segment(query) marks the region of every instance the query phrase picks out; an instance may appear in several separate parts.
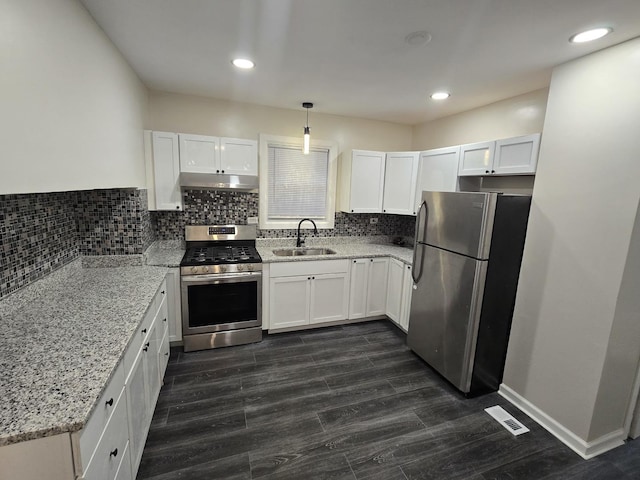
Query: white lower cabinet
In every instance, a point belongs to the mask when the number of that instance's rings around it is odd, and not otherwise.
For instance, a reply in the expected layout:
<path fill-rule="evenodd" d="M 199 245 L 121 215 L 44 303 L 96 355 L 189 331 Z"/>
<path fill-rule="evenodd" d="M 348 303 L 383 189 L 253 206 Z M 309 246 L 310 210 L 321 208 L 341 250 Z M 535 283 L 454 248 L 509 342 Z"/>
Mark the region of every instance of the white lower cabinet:
<path fill-rule="evenodd" d="M 388 279 L 387 302 L 387 306 L 386 315 L 404 331 L 407 333 L 410 313 L 411 299 L 413 284 L 411 272 L 412 266 L 398 260 L 391 258 L 390 262 Z"/>
<path fill-rule="evenodd" d="M 177 342 L 182 340 L 182 324 L 181 301 L 180 274 L 180 268 L 170 268 L 167 274 L 166 286 L 167 300 L 169 334 L 168 338 L 169 342 Z"/>
<path fill-rule="evenodd" d="M 346 320 L 348 313 L 349 283 L 348 260 L 328 260 L 319 261 L 275 263 L 270 266 L 269 285 L 269 330 L 274 330 Z"/>
<path fill-rule="evenodd" d="M 411 305 L 411 300 L 413 289 L 412 266 L 405 264 L 403 266 L 404 270 L 400 316 L 400 326 L 406 333 L 408 330 Z"/>
<path fill-rule="evenodd" d="M 392 257 L 389 262 L 387 299 L 386 304 L 386 315 L 397 324 L 400 324 L 403 288 L 404 282 L 404 263 Z"/>
<path fill-rule="evenodd" d="M 351 272 L 349 302 L 349 319 L 357 319 L 380 315 L 384 315 L 386 311 L 387 288 L 389 261 L 388 257 L 381 257 L 377 258 L 368 258 L 356 259 L 351 261 Z"/>

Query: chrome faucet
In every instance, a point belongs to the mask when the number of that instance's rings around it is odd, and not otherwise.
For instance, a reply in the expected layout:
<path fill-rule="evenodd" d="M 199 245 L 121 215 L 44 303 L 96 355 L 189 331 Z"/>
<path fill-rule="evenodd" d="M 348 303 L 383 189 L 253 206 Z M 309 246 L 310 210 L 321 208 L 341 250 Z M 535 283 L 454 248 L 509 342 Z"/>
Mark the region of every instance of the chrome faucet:
<path fill-rule="evenodd" d="M 305 239 L 300 237 L 300 230 L 301 224 L 305 221 L 310 221 L 313 225 L 314 231 L 314 235 L 318 236 L 317 235 L 318 233 L 316 225 L 314 221 L 308 218 L 304 218 L 299 222 L 297 230 L 297 238 L 296 247 L 300 247 L 304 245 Z"/>

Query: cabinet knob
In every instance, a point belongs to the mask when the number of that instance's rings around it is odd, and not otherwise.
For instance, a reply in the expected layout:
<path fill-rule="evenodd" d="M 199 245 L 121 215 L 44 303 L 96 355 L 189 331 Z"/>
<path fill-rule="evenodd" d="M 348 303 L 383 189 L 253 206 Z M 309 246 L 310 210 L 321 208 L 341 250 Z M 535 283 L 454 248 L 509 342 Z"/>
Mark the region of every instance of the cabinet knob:
<path fill-rule="evenodd" d="M 176 209 L 179 210 L 180 210 L 180 206 L 176 206 Z"/>
<path fill-rule="evenodd" d="M 169 353 L 166 353 L 163 355 L 168 356 L 169 356 Z"/>
<path fill-rule="evenodd" d="M 354 211 L 352 208 L 351 212 L 353 213 Z"/>
<path fill-rule="evenodd" d="M 163 321 L 166 322 L 167 322 L 167 318 L 164 318 Z"/>
<path fill-rule="evenodd" d="M 110 398 L 109 400 L 105 402 L 105 405 L 109 406 L 113 406 L 113 398 Z"/>
<path fill-rule="evenodd" d="M 165 295 L 163 294 L 165 294 L 165 290 L 164 290 L 160 292 L 162 293 L 161 294 Z"/>
<path fill-rule="evenodd" d="M 147 329 L 145 328 L 146 329 L 142 329 L 141 332 L 143 334 L 147 333 Z"/>
<path fill-rule="evenodd" d="M 356 260 L 354 260 L 353 263 L 356 263 Z"/>
<path fill-rule="evenodd" d="M 485 173 L 490 173 L 489 170 L 485 170 Z"/>
<path fill-rule="evenodd" d="M 491 173 L 495 173 L 495 170 L 491 170 Z"/>
<path fill-rule="evenodd" d="M 386 212 L 386 209 L 383 209 L 383 212 Z"/>
<path fill-rule="evenodd" d="M 314 277 L 310 277 L 314 280 L 316 278 Z"/>
<path fill-rule="evenodd" d="M 224 174 L 226 172 L 223 170 L 220 172 Z"/>
<path fill-rule="evenodd" d="M 216 173 L 220 173 L 220 170 L 216 170 Z"/>
<path fill-rule="evenodd" d="M 370 259 L 371 262 L 373 262 L 373 259 Z"/>
<path fill-rule="evenodd" d="M 308 280 L 311 280 L 311 277 L 308 277 Z"/>
<path fill-rule="evenodd" d="M 110 457 L 113 456 L 113 457 L 117 457 L 118 451 L 117 447 L 115 450 L 114 448 L 114 450 L 110 452 Z"/>

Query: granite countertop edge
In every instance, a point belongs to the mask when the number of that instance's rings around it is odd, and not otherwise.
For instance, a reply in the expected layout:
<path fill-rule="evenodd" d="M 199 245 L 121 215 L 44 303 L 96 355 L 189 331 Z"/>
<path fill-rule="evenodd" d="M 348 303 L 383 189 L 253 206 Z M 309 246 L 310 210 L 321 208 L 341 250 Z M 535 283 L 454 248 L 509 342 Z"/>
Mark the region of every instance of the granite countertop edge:
<path fill-rule="evenodd" d="M 264 263 L 294 262 L 318 260 L 327 260 L 348 259 L 364 257 L 381 257 L 388 256 L 408 264 L 412 263 L 413 250 L 411 246 L 400 246 L 392 244 L 390 238 L 385 236 L 375 237 L 340 237 L 308 238 L 306 247 L 325 247 L 334 250 L 335 254 L 326 255 L 294 256 L 277 256 L 273 253 L 273 249 L 288 248 L 294 248 L 296 239 L 288 238 L 275 238 L 257 239 L 256 247 Z M 185 252 L 185 243 L 180 241 L 166 241 L 160 240 L 153 243 L 144 254 L 144 264 L 152 266 L 161 266 L 172 268 L 178 267 Z"/>
<path fill-rule="evenodd" d="M 166 274 L 166 268 L 139 265 L 96 268 L 83 267 L 83 260 L 79 258 L 35 283 L 16 292 L 0 301 L 0 326 L 7 328 L 7 338 L 0 340 L 0 347 L 9 358 L 5 362 L 16 360 L 18 379 L 5 372 L 4 379 L 0 376 L 0 390 L 7 389 L 11 406 L 0 410 L 0 447 L 60 434 L 78 432 L 85 426 L 120 363 Z M 71 290 L 83 286 L 83 299 L 100 298 L 100 289 L 111 288 L 115 292 L 127 292 L 128 297 L 120 303 L 121 298 L 104 299 L 108 295 L 102 295 L 102 302 L 110 302 L 109 308 L 102 304 L 99 311 L 88 308 L 80 301 L 69 317 L 64 316 L 64 328 L 51 321 L 63 318 L 57 304 L 67 305 L 77 292 Z M 47 365 L 48 357 L 57 357 L 61 352 L 80 351 L 91 356 L 90 361 L 66 365 L 73 373 L 65 380 L 58 380 L 67 372 L 37 370 L 37 365 Z M 94 342 L 87 341 L 79 345 L 72 343 L 79 323 L 85 331 L 92 327 L 107 338 Z M 37 342 L 37 335 L 51 335 L 51 329 L 58 329 L 57 340 L 70 338 L 66 347 L 58 343 L 43 346 Z M 36 323 L 43 319 L 41 326 L 30 323 L 26 333 L 19 330 L 19 323 L 33 319 Z M 28 355 L 35 355 L 34 366 L 18 361 Z M 38 422 L 40 412 L 44 407 L 46 418 Z M 86 324 L 92 320 L 104 321 L 102 325 Z M 27 336 L 35 334 L 33 344 L 29 346 Z M 103 348 L 108 344 L 114 344 L 106 353 Z M 43 391 L 49 394 L 42 404 Z M 27 419 L 16 424 L 12 419 Z M 47 377 L 48 372 L 53 372 L 53 379 Z M 61 398 L 53 398 L 56 390 Z M 29 385 L 29 373 L 34 377 Z M 32 391 L 25 392 L 31 385 Z M 96 364 L 101 367 L 94 371 Z"/>

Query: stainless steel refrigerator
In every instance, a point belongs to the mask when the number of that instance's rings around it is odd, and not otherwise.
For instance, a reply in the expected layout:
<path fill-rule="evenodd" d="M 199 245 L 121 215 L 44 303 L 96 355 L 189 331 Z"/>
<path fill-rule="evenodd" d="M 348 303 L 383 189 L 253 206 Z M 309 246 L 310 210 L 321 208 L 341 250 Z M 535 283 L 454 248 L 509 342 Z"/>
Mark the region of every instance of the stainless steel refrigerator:
<path fill-rule="evenodd" d="M 462 392 L 468 395 L 475 395 L 497 390 L 502 378 L 531 200 L 531 196 L 472 192 L 423 192 L 421 205 L 417 215 L 412 275 L 414 281 L 407 341 L 412 350 Z"/>

